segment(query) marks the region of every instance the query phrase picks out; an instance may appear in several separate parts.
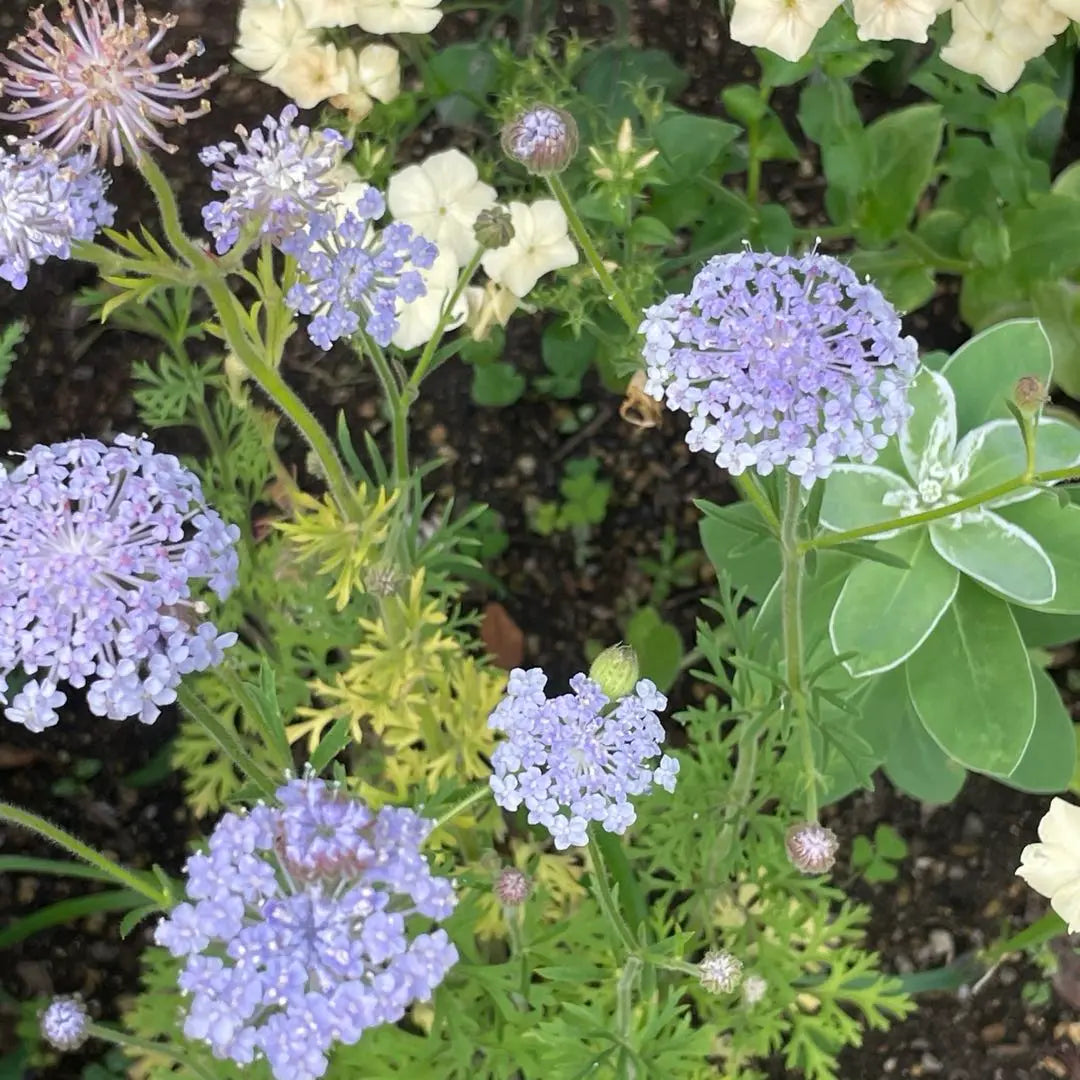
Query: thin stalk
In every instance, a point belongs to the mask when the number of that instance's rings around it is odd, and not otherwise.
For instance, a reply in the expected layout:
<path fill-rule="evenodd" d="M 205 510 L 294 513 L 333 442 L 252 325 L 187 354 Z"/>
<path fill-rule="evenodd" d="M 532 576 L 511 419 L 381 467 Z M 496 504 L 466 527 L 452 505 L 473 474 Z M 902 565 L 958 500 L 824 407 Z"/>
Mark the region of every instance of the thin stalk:
<path fill-rule="evenodd" d="M 407 391 L 403 391 L 388 359 L 382 348 L 367 335 L 361 334 L 365 352 L 369 355 L 390 412 L 393 459 L 393 475 L 396 487 L 402 487 L 408 474 L 409 466 L 407 416 L 408 406 L 403 402 Z"/>
<path fill-rule="evenodd" d="M 472 791 L 454 804 L 435 821 L 429 835 L 433 834 L 460 814 L 464 812 L 483 799 L 489 794 L 489 786 L 485 784 L 480 784 Z"/>
<path fill-rule="evenodd" d="M 180 221 L 178 205 L 171 187 L 150 153 L 142 153 L 137 160 L 137 167 L 150 188 L 156 202 L 166 237 L 178 256 L 193 267 L 197 267 L 208 256 L 184 232 Z"/>
<path fill-rule="evenodd" d="M 215 1075 L 195 1062 L 189 1059 L 180 1051 L 167 1043 L 142 1038 L 105 1026 L 91 1023 L 85 1028 L 88 1036 L 106 1041 L 122 1048 L 134 1050 L 144 1053 L 158 1054 L 188 1069 L 203 1080 L 216 1080 Z"/>
<path fill-rule="evenodd" d="M 800 743 L 807 790 L 807 821 L 816 821 L 818 812 L 817 777 L 810 720 L 806 708 L 803 663 L 802 590 L 803 556 L 800 549 L 798 532 L 801 510 L 800 480 L 789 473 L 785 479 L 786 488 L 785 503 L 781 520 L 781 545 L 782 563 L 781 580 L 782 612 L 782 634 L 787 694 L 785 709 L 790 725 L 795 729 Z"/>
<path fill-rule="evenodd" d="M 155 888 L 141 876 L 122 867 L 87 845 L 69 833 L 38 816 L 6 802 L 0 802 L 0 819 L 34 832 L 62 848 L 101 872 L 110 879 L 144 896 L 156 906 L 167 910 L 171 905 L 171 898 L 165 891 Z"/>
<path fill-rule="evenodd" d="M 637 955 L 638 943 L 620 911 L 611 888 L 607 867 L 595 834 L 596 825 L 590 824 L 588 831 L 588 848 L 592 873 L 591 875 L 595 896 L 603 912 L 613 927 L 623 946 L 629 955 Z"/>
<path fill-rule="evenodd" d="M 771 503 L 755 477 L 747 472 L 731 478 L 743 498 L 755 506 L 774 533 L 779 534 L 780 530 L 780 521 Z"/>
<path fill-rule="evenodd" d="M 1074 466 L 1064 468 L 1025 473 L 980 492 L 960 499 L 947 505 L 933 508 L 910 515 L 894 518 L 844 531 L 824 534 L 801 541 L 798 546 L 799 554 L 804 556 L 807 551 L 838 546 L 853 541 L 888 531 L 901 529 L 942 519 L 979 506 L 1025 487 L 1056 482 L 1080 476 L 1080 469 Z"/>
<path fill-rule="evenodd" d="M 642 969 L 642 960 L 636 955 L 630 955 L 627 959 L 617 983 L 616 994 L 616 1026 L 624 1047 L 629 1045 L 633 1012 L 633 994 L 640 980 Z M 635 1080 L 638 1075 L 636 1066 L 632 1060 L 628 1060 L 626 1050 L 620 1048 L 618 1074 L 621 1080 Z"/>
<path fill-rule="evenodd" d="M 636 312 L 605 266 L 559 175 L 551 175 L 546 178 L 550 189 L 564 210 L 571 230 L 586 259 L 602 286 L 608 298 L 632 334 L 636 334 L 642 321 L 641 314 Z"/>

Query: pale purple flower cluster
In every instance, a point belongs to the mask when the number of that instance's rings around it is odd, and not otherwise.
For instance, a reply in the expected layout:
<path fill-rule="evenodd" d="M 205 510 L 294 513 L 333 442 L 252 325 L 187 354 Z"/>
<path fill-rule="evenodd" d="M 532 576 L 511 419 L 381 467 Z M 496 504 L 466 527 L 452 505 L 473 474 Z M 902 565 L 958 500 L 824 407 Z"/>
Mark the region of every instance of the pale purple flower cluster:
<path fill-rule="evenodd" d="M 276 792 L 281 806 L 258 805 L 246 815 L 225 814 L 210 837 L 207 851 L 190 857 L 186 866 L 188 898 L 157 926 L 156 941 L 186 961 L 178 985 L 190 997 L 183 1029 L 187 1037 L 207 1041 L 216 1055 L 244 1065 L 265 1057 L 276 1080 L 315 1080 L 327 1069 L 327 1052 L 335 1042 L 354 1044 L 368 1028 L 399 1021 L 413 1001 L 428 999 L 456 961 L 457 952 L 443 929 L 407 935 L 407 923 L 447 917 L 456 905 L 450 881 L 434 877 L 420 849 L 432 823 L 407 808 L 384 807 L 377 812 L 321 779 L 292 779 Z"/>
<path fill-rule="evenodd" d="M 666 699 L 647 678 L 638 681 L 634 692 L 611 704 L 596 682 L 579 673 L 569 681 L 573 692 L 549 699 L 545 696 L 546 675 L 539 669 L 515 669 L 510 673 L 507 694 L 489 717 L 489 726 L 507 735 L 492 754 L 493 775 L 489 781 L 497 803 L 511 812 L 525 803 L 530 824 L 542 824 L 551 832 L 556 848 L 587 845 L 587 823 L 597 821 L 609 832 L 621 834 L 637 817 L 629 798 L 648 793 L 654 781 L 670 793 L 675 789 L 678 761 L 664 754 L 655 770 L 649 763 L 658 756 L 665 733 L 656 713 L 666 707 Z"/>
<path fill-rule="evenodd" d="M 914 339 L 902 336 L 899 316 L 878 290 L 834 258 L 814 252 L 797 257 L 747 251 L 713 257 L 696 276 L 689 294 L 675 294 L 647 310 L 640 330 L 645 336 L 646 392 L 692 417 L 687 442 L 692 449 L 714 453 L 717 464 L 736 475 L 751 467 L 763 476 L 783 466 L 808 486 L 828 475 L 835 460 L 848 457 L 870 463 L 908 416 L 907 389 L 919 363 Z"/>
<path fill-rule="evenodd" d="M 200 162 L 212 167 L 211 188 L 226 194 L 225 200 L 212 202 L 203 208 L 204 225 L 215 238 L 215 251 L 222 255 L 236 243 L 243 224 L 258 221 L 260 235 L 278 244 L 296 234 L 313 215 L 328 225 L 334 219 L 326 201 L 340 188 L 331 175 L 352 143 L 338 132 L 324 128 L 313 135 L 307 126 L 293 124 L 299 114 L 295 104 L 284 107 L 279 119 L 269 116 L 251 133 L 242 127 L 236 128 L 242 142 L 226 141 L 199 151 Z"/>
<path fill-rule="evenodd" d="M 408 304 L 424 295 L 426 290 L 419 269 L 429 269 L 437 254 L 437 248 L 402 222 L 395 221 L 378 231 L 372 223 L 385 213 L 385 198 L 371 186 L 333 224 L 314 218 L 304 231 L 302 240 L 294 237 L 287 247 L 297 256 L 301 279 L 287 293 L 286 302 L 297 312 L 313 315 L 307 328 L 311 340 L 322 349 L 329 349 L 334 341 L 354 335 L 362 328 L 382 347 L 388 346 L 397 327 L 396 307 L 398 300 Z"/>
<path fill-rule="evenodd" d="M 108 178 L 93 168 L 93 157 L 86 152 L 64 159 L 34 143 L 27 142 L 19 145 L 16 152 L 0 151 L 0 276 L 18 289 L 25 288 L 29 266 L 54 257 L 65 260 L 70 258 L 72 241 L 90 241 L 99 229 L 112 224 L 115 207 L 104 198 Z"/>
<path fill-rule="evenodd" d="M 564 110 L 540 103 L 525 111 L 503 129 L 501 142 L 506 154 L 523 165 L 538 176 L 562 172 L 574 157 L 578 147 L 578 129 L 572 115 Z"/>
<path fill-rule="evenodd" d="M 233 546 L 240 533 L 206 506 L 198 479 L 173 456 L 156 453 L 150 442 L 121 434 L 111 447 L 91 438 L 33 447 L 14 470 L 0 474 L 0 702 L 7 704 L 7 675 L 19 665 L 30 677 L 6 708 L 5 717 L 37 732 L 58 722 L 57 708 L 67 700 L 58 683 L 87 688 L 87 702 L 95 715 L 153 723 L 161 706 L 174 701 L 182 675 L 218 664 L 237 635 L 219 633 L 211 622 L 202 621 L 207 606 L 192 598 L 192 584 L 203 579 L 220 598 L 236 583 L 238 558 Z"/>
<path fill-rule="evenodd" d="M 60 996 L 54 998 L 41 1014 L 39 1022 L 40 1030 L 44 1040 L 57 1049 L 67 1051 L 78 1049 L 87 1039 L 90 1020 L 83 1001 L 76 996 Z"/>
<path fill-rule="evenodd" d="M 9 55 L 0 55 L 9 77 L 0 79 L 0 91 L 16 100 L 4 117 L 26 121 L 34 138 L 55 141 L 55 149 L 64 156 L 84 145 L 92 148 L 101 161 L 111 152 L 114 164 L 121 164 L 126 153 L 137 156 L 145 143 L 170 152 L 177 148 L 164 141 L 156 127 L 183 123 L 206 112 L 210 106 L 204 99 L 189 107 L 182 103 L 200 97 L 225 68 L 203 77 L 182 76 L 170 82 L 165 77 L 205 50 L 199 39 L 189 41 L 182 52 L 171 51 L 159 62 L 151 54 L 179 20 L 175 13 L 151 19 L 137 2 L 129 18 L 122 0 L 60 0 L 60 22 L 50 23 L 41 7 L 31 11 L 31 28 L 9 44 Z"/>

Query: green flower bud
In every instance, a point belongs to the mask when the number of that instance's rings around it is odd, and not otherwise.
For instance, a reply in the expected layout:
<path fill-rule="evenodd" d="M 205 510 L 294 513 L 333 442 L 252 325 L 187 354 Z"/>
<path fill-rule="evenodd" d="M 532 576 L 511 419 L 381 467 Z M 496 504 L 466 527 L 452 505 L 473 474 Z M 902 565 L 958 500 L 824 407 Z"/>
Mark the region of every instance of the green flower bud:
<path fill-rule="evenodd" d="M 1013 397 L 1014 402 L 1021 413 L 1030 416 L 1036 415 L 1049 399 L 1043 382 L 1037 376 L 1029 375 L 1019 379 L 1014 388 Z"/>
<path fill-rule="evenodd" d="M 500 205 L 480 211 L 474 225 L 474 234 L 482 249 L 493 250 L 507 246 L 514 237 L 514 229 L 509 211 Z"/>
<path fill-rule="evenodd" d="M 604 649 L 596 658 L 590 667 L 589 678 L 595 682 L 610 701 L 616 701 L 632 693 L 638 681 L 640 671 L 636 653 L 630 646 L 619 644 Z"/>

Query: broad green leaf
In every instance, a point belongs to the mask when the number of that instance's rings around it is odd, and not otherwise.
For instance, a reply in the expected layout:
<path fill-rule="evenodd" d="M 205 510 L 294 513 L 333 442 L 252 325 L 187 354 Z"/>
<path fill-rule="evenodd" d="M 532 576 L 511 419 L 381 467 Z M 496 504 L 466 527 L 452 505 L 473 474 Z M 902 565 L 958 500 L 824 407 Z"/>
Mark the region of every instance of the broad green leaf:
<path fill-rule="evenodd" d="M 861 277 L 870 276 L 875 284 L 898 311 L 911 312 L 921 307 L 933 297 L 937 285 L 932 266 L 926 264 L 920 256 L 907 250 L 894 247 L 883 250 L 856 250 L 848 259 L 851 269 Z"/>
<path fill-rule="evenodd" d="M 1038 606 L 1038 610 L 1049 613 L 1070 614 L 1080 613 L 1080 507 L 1074 504 L 1060 505 L 1056 495 L 1044 492 L 1023 503 L 1011 505 L 997 512 L 1002 517 L 1022 529 L 1037 541 L 1054 566 L 1057 587 L 1052 599 Z"/>
<path fill-rule="evenodd" d="M 1026 645 L 1030 647 L 1044 647 L 1068 644 L 1080 640 L 1080 614 L 1068 614 L 1046 613 L 1040 608 L 1030 608 L 1015 606 L 1011 609 Z"/>
<path fill-rule="evenodd" d="M 1023 376 L 1034 375 L 1048 386 L 1054 369 L 1049 340 L 1040 323 L 1034 319 L 1013 319 L 991 327 L 974 336 L 952 355 L 943 370 L 955 393 L 958 430 L 964 433 L 990 420 L 1011 418 L 1005 402 L 1011 399 L 1016 384 Z"/>
<path fill-rule="evenodd" d="M 878 466 L 842 463 L 834 467 L 825 484 L 820 519 L 826 528 L 836 531 L 847 531 L 901 516 L 903 512 L 899 506 L 884 504 L 886 496 L 902 497 L 915 494 L 907 481 L 895 474 Z"/>
<path fill-rule="evenodd" d="M 1028 605 L 1044 604 L 1053 599 L 1056 587 L 1056 577 L 1053 564 L 1038 542 L 1022 528 L 991 511 L 958 515 L 943 522 L 933 521 L 929 527 L 930 538 L 937 552 L 960 571 L 1013 601 Z"/>
<path fill-rule="evenodd" d="M 500 361 L 490 363 L 474 365 L 471 392 L 473 401 L 478 405 L 492 407 L 506 406 L 518 400 L 526 388 L 526 379 L 511 364 Z"/>
<path fill-rule="evenodd" d="M 1036 723 L 1029 743 L 1020 762 L 1009 775 L 997 777 L 1004 783 L 1019 790 L 1036 793 L 1060 793 L 1068 788 L 1076 763 L 1076 737 L 1072 720 L 1051 677 L 1044 670 L 1033 670 L 1036 692 Z"/>
<path fill-rule="evenodd" d="M 936 743 L 959 764 L 976 771 L 1007 775 L 1021 761 L 1035 724 L 1036 701 L 1035 686 L 1027 651 L 1008 605 L 968 580 L 962 580 L 953 602 L 922 647 L 906 662 L 909 697 L 921 722 Z"/>
<path fill-rule="evenodd" d="M 912 413 L 901 429 L 899 437 L 900 451 L 909 476 L 916 484 L 929 473 L 940 475 L 951 463 L 957 444 L 956 404 L 951 386 L 943 375 L 929 368 L 922 368 L 909 390 L 908 400 Z"/>
<path fill-rule="evenodd" d="M 713 164 L 727 146 L 740 136 L 742 130 L 736 125 L 711 117 L 674 110 L 665 115 L 652 132 L 663 159 L 670 167 L 676 178 L 697 177 Z"/>
<path fill-rule="evenodd" d="M 962 788 L 967 771 L 948 756 L 923 727 L 910 704 L 905 685 L 901 699 L 903 706 L 892 742 L 885 757 L 883 769 L 890 782 L 905 794 L 924 802 L 942 804 L 950 803 Z"/>
<path fill-rule="evenodd" d="M 1073 398 L 1080 398 L 1080 286 L 1066 279 L 1036 283 L 1031 292 L 1034 309 L 1050 340 L 1054 362 L 1054 380 Z"/>
<path fill-rule="evenodd" d="M 780 556 L 778 543 L 770 536 L 760 534 L 756 529 L 765 527 L 758 511 L 748 503 L 737 503 L 726 506 L 712 508 L 699 524 L 702 547 L 719 575 L 726 573 L 736 589 L 744 590 L 749 598 L 761 602 L 778 579 L 780 572 Z"/>
<path fill-rule="evenodd" d="M 646 606 L 638 609 L 630 619 L 625 630 L 627 643 L 635 650 L 639 659 L 642 677 L 652 680 L 662 692 L 668 690 L 678 675 L 684 652 L 683 643 L 677 629 L 671 623 L 666 621 L 654 607 Z"/>
<path fill-rule="evenodd" d="M 832 647 L 837 654 L 855 653 L 844 665 L 854 677 L 865 677 L 886 671 L 902 663 L 925 641 L 955 596 L 959 578 L 957 570 L 942 559 L 933 549 L 926 529 L 907 531 L 881 543 L 882 548 L 909 561 L 909 569 L 900 570 L 874 562 L 862 561 L 856 564 L 846 581 L 831 616 L 829 625 Z"/>
<path fill-rule="evenodd" d="M 1026 465 L 1026 453 L 1022 434 L 1016 420 L 1011 419 L 988 422 L 969 432 L 960 440 L 954 460 L 954 476 L 961 479 L 956 484 L 955 493 L 961 496 L 976 494 L 1013 479 L 1024 472 Z M 1080 464 L 1080 428 L 1066 421 L 1052 417 L 1044 417 L 1038 425 L 1035 457 L 1037 470 L 1044 471 L 1066 468 Z M 1037 489 L 1029 486 L 992 501 L 989 505 L 998 507 L 1029 499 L 1037 493 Z"/>

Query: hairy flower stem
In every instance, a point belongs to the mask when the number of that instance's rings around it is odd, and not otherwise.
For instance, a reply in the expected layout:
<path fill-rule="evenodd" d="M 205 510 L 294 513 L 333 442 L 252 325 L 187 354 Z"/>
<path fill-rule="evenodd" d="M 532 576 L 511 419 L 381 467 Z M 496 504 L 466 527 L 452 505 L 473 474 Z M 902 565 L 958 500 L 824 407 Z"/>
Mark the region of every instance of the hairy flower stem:
<path fill-rule="evenodd" d="M 437 819 L 433 823 L 429 837 L 433 835 L 440 829 L 445 826 L 456 817 L 490 795 L 490 787 L 486 782 L 479 785 L 455 803 Z"/>
<path fill-rule="evenodd" d="M 215 1074 L 189 1058 L 173 1044 L 165 1042 L 140 1038 L 110 1027 L 91 1023 L 86 1026 L 87 1037 L 100 1039 L 122 1048 L 160 1056 L 173 1061 L 203 1080 L 215 1080 Z"/>
<path fill-rule="evenodd" d="M 789 724 L 796 729 L 801 748 L 807 804 L 806 817 L 808 821 L 816 821 L 818 812 L 817 773 L 810 720 L 806 708 L 806 690 L 803 684 L 803 635 L 801 601 L 802 595 L 803 556 L 799 542 L 799 526 L 801 515 L 801 489 L 799 479 L 789 473 L 785 478 L 786 491 L 781 523 L 781 546 L 782 634 L 787 692 L 785 710 Z"/>
<path fill-rule="evenodd" d="M 1080 476 L 1080 467 L 1070 466 L 1063 468 L 1037 472 L 1027 471 L 1012 479 L 1005 481 L 983 491 L 960 499 L 944 506 L 936 507 L 910 515 L 890 519 L 844 531 L 824 534 L 801 541 L 798 546 L 800 556 L 809 551 L 833 547 L 888 531 L 897 530 L 946 518 L 966 510 L 975 508 L 1025 487 L 1052 483 Z"/>
<path fill-rule="evenodd" d="M 606 295 L 632 334 L 636 334 L 642 320 L 642 313 L 636 312 L 605 266 L 559 175 L 548 175 L 546 179 L 550 189 L 566 214 L 570 229 L 590 266 L 603 287 Z"/>
<path fill-rule="evenodd" d="M 608 870 L 596 833 L 597 826 L 592 822 L 588 829 L 588 846 L 593 890 L 601 910 L 611 924 L 623 947 L 630 956 L 636 955 L 639 947 L 633 933 L 624 918 L 612 890 Z"/>
<path fill-rule="evenodd" d="M 162 888 L 153 884 L 144 876 L 125 869 L 57 826 L 32 813 L 5 802 L 0 802 L 0 819 L 34 832 L 74 855 L 119 884 L 144 896 L 156 907 L 168 910 L 172 905 L 172 897 Z"/>
<path fill-rule="evenodd" d="M 632 954 L 627 959 L 619 978 L 616 991 L 616 1027 L 623 1045 L 620 1047 L 616 1075 L 622 1080 L 635 1080 L 639 1075 L 637 1067 L 630 1052 L 628 1052 L 633 1014 L 633 995 L 640 981 L 643 963 L 640 957 Z"/>

